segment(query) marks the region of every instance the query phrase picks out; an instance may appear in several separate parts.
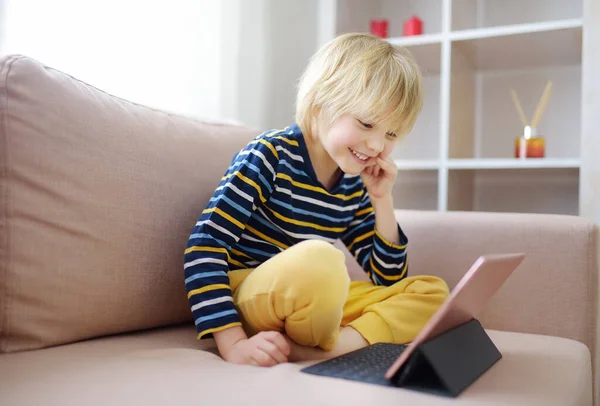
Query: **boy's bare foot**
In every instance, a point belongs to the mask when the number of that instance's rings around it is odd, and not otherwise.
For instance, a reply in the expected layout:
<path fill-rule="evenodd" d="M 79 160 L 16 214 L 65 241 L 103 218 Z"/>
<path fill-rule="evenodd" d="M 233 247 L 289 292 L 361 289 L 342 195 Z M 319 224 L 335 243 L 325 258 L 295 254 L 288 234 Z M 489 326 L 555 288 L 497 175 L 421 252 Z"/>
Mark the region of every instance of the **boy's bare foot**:
<path fill-rule="evenodd" d="M 303 346 L 296 343 L 287 336 L 285 337 L 290 347 L 290 353 L 287 359 L 291 362 L 299 362 L 313 360 L 323 360 L 328 359 L 365 347 L 369 344 L 357 331 L 350 327 L 345 327 L 340 330 L 338 341 L 332 351 L 325 351 L 320 348 Z"/>

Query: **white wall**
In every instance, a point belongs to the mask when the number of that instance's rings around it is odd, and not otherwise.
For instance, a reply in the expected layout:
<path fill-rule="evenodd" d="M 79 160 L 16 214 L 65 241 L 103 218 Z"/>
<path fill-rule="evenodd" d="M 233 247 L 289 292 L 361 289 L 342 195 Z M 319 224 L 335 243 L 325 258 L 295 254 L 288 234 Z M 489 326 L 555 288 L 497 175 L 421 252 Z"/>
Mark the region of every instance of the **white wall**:
<path fill-rule="evenodd" d="M 319 0 L 290 1 L 274 0 L 227 0 L 228 5 L 237 4 L 236 10 L 241 17 L 237 25 L 239 50 L 237 59 L 229 54 L 225 56 L 236 69 L 232 79 L 236 84 L 237 91 L 231 94 L 235 97 L 230 106 L 231 115 L 244 123 L 259 130 L 285 127 L 294 121 L 296 88 L 297 82 L 311 55 L 316 51 L 318 43 L 318 16 Z M 233 16 L 231 9 L 226 15 Z"/>
<path fill-rule="evenodd" d="M 274 0 L 171 0 L 167 1 L 119 0 L 90 1 L 70 0 L 0 0 L 0 54 L 18 53 L 30 56 L 117 96 L 156 108 L 213 120 L 237 121 L 260 130 L 289 125 L 294 118 L 296 83 L 311 56 L 317 48 L 319 0 L 290 1 Z"/>
<path fill-rule="evenodd" d="M 294 120 L 297 83 L 311 56 L 317 50 L 319 20 L 318 16 L 319 4 L 318 0 L 291 1 L 269 0 L 268 14 L 267 55 L 267 61 L 266 72 L 268 76 L 266 83 L 266 126 L 280 128 L 288 125 Z"/>
<path fill-rule="evenodd" d="M 582 123 L 580 201 L 580 215 L 591 218 L 600 225 L 600 161 L 597 156 L 600 149 L 600 114 L 600 81 L 597 76 L 600 69 L 600 53 L 598 53 L 598 45 L 600 41 L 600 3 L 595 0 L 584 0 L 584 23 L 585 27 L 583 39 L 583 58 L 582 67 L 583 73 L 582 94 L 583 98 L 582 107 Z M 600 370 L 600 347 L 598 353 L 598 367 Z M 600 384 L 598 394 L 600 399 Z M 599 324 L 599 338 L 600 336 L 600 322 Z"/>
<path fill-rule="evenodd" d="M 64 71 L 97 87 L 129 100 L 185 114 L 214 118 L 223 118 L 223 56 L 223 8 L 220 2 L 209 0 L 172 0 L 168 1 L 117 0 L 89 1 L 67 0 L 4 0 L 1 49 L 1 53 L 21 53 L 35 58 L 50 66 Z"/>

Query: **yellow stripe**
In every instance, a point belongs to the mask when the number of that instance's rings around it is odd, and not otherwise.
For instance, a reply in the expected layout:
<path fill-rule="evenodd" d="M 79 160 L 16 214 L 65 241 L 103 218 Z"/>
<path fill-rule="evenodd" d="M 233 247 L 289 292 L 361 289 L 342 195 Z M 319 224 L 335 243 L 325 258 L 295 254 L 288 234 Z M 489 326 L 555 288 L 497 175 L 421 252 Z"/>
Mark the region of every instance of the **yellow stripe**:
<path fill-rule="evenodd" d="M 298 147 L 299 145 L 297 141 L 291 140 L 287 138 L 280 136 L 276 136 L 278 137 L 272 137 L 275 139 L 279 139 L 293 146 L 294 146 Z"/>
<path fill-rule="evenodd" d="M 257 191 L 262 202 L 266 202 L 262 194 L 262 191 L 259 185 L 257 184 L 252 180 L 243 175 L 237 171 L 233 173 L 232 173 L 221 178 L 221 180 L 226 180 L 233 176 L 238 176 L 241 180 L 250 185 L 254 187 Z"/>
<path fill-rule="evenodd" d="M 278 154 L 275 148 L 272 144 L 267 142 L 267 141 L 261 139 L 260 142 L 261 143 L 268 147 L 272 152 L 277 159 L 278 161 L 279 159 Z"/>
<path fill-rule="evenodd" d="M 405 258 L 405 262 L 404 267 L 401 273 L 401 277 L 404 277 L 407 271 L 408 267 L 408 258 Z"/>
<path fill-rule="evenodd" d="M 370 231 L 358 237 L 354 240 L 352 242 L 348 247 L 348 250 L 351 250 L 355 244 L 365 239 L 374 235 L 375 231 Z"/>
<path fill-rule="evenodd" d="M 259 195 L 261 201 L 265 204 L 266 200 L 263 196 L 262 191 L 259 185 L 254 182 L 254 181 L 250 179 L 238 172 L 236 172 L 236 175 L 242 180 L 246 183 L 254 187 L 257 191 Z"/>
<path fill-rule="evenodd" d="M 260 140 L 255 140 L 250 142 L 250 144 L 253 144 L 260 143 L 268 147 L 276 158 L 279 160 L 278 154 L 276 150 L 271 143 L 268 142 L 262 139 L 258 139 Z"/>
<path fill-rule="evenodd" d="M 281 130 L 277 129 L 279 130 L 275 130 L 265 135 L 265 137 L 270 137 L 276 134 L 283 132 L 285 130 Z"/>
<path fill-rule="evenodd" d="M 399 275 L 388 276 L 384 274 L 374 265 L 373 259 L 371 256 L 370 261 L 370 263 L 372 270 L 384 279 L 390 281 L 396 281 L 402 279 L 406 271 L 406 260 L 405 262 L 405 266 L 401 274 Z"/>
<path fill-rule="evenodd" d="M 232 248 L 231 251 L 234 254 L 238 256 L 241 256 L 246 257 L 252 260 L 255 260 L 246 254 L 242 253 L 242 252 Z"/>
<path fill-rule="evenodd" d="M 356 213 L 355 216 L 359 216 L 368 213 L 373 212 L 373 207 L 369 207 L 369 208 L 364 209 Z"/>
<path fill-rule="evenodd" d="M 397 249 L 405 249 L 407 246 L 407 244 L 403 245 L 397 245 L 390 242 L 385 238 L 376 230 L 376 235 L 388 246 Z"/>
<path fill-rule="evenodd" d="M 244 269 L 245 269 L 248 267 L 242 263 L 239 262 L 230 258 L 228 260 L 229 263 L 240 267 Z"/>
<path fill-rule="evenodd" d="M 209 247 L 194 246 L 185 250 L 185 254 L 196 251 L 217 252 L 224 253 L 227 257 L 227 259 L 229 263 L 243 268 L 247 268 L 244 264 L 235 260 L 231 259 L 230 255 L 229 254 L 225 248 Z"/>
<path fill-rule="evenodd" d="M 250 142 L 250 144 L 254 144 L 261 143 L 267 146 L 271 151 L 278 161 L 279 159 L 278 154 L 276 150 L 273 146 L 273 145 L 266 141 L 261 139 L 257 140 L 255 140 Z M 228 174 L 228 175 L 222 177 L 221 180 L 226 180 L 235 175 L 239 174 L 240 173 L 236 171 L 236 172 Z"/>
<path fill-rule="evenodd" d="M 213 212 L 217 213 L 223 217 L 239 227 L 239 228 L 244 229 L 244 225 L 242 223 L 235 219 L 231 216 L 220 209 L 216 207 L 212 207 L 214 208 L 206 209 L 201 213 L 204 214 L 212 212 Z"/>
<path fill-rule="evenodd" d="M 274 239 L 269 237 L 255 229 L 249 226 L 246 226 L 246 229 L 254 234 L 259 237 L 281 248 L 286 249 L 288 248 L 288 246 Z"/>
<path fill-rule="evenodd" d="M 285 217 L 269 208 L 269 207 L 265 206 L 270 211 L 278 218 L 283 221 L 293 224 L 303 226 L 310 227 L 316 229 L 325 231 L 342 232 L 346 230 L 346 227 L 327 227 L 312 223 L 296 220 Z"/>
<path fill-rule="evenodd" d="M 348 196 L 342 194 L 338 194 L 332 195 L 323 188 L 305 184 L 295 181 L 289 176 L 285 174 L 279 173 L 278 172 L 277 177 L 283 179 L 290 181 L 294 186 L 308 190 L 314 191 L 344 200 L 349 200 L 355 197 L 361 196 L 363 194 L 363 190 L 360 190 Z"/>
<path fill-rule="evenodd" d="M 196 251 L 216 252 L 223 253 L 228 256 L 228 251 L 224 248 L 211 247 L 199 246 L 193 246 L 185 250 L 185 254 L 187 254 Z"/>
<path fill-rule="evenodd" d="M 202 338 L 204 336 L 208 334 L 217 332 L 222 331 L 229 328 L 237 326 L 241 326 L 243 325 L 239 322 L 234 322 L 223 326 L 209 329 L 205 330 L 198 334 L 197 338 L 198 340 Z"/>
<path fill-rule="evenodd" d="M 188 293 L 188 299 L 195 295 L 203 293 L 209 291 L 221 289 L 231 289 L 229 285 L 223 284 L 215 284 L 192 290 Z"/>

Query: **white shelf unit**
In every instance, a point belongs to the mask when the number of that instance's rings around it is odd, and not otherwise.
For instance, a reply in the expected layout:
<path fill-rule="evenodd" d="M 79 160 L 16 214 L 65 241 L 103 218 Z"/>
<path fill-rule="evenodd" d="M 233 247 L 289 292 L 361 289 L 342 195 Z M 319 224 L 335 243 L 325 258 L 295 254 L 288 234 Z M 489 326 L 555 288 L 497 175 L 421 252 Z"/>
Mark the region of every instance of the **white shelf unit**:
<path fill-rule="evenodd" d="M 388 39 L 391 44 L 409 49 L 421 67 L 424 76 L 425 96 L 423 110 L 412 132 L 401 141 L 393 156 L 400 170 L 395 195 L 396 207 L 441 210 L 463 210 L 579 214 L 579 173 L 581 166 L 582 64 L 583 0 L 330 0 L 321 10 L 320 43 L 345 32 L 368 32 L 371 19 L 388 19 Z M 522 134 L 523 128 L 510 94 L 510 87 L 516 90 L 526 114 L 530 120 L 548 80 L 553 81 L 553 93 L 537 131 L 547 141 L 545 158 L 518 159 L 514 157 L 514 138 Z M 402 37 L 403 23 L 414 14 L 423 20 L 423 35 Z"/>

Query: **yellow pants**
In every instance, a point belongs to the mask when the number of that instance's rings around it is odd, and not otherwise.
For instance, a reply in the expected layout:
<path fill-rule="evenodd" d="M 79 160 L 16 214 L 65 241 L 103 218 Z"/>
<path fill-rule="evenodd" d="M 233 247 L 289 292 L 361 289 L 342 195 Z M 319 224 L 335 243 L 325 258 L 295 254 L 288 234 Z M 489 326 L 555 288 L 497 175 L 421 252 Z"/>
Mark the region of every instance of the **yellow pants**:
<path fill-rule="evenodd" d="M 260 331 L 284 331 L 289 337 L 300 345 L 318 347 L 329 351 L 336 345 L 340 327 L 350 326 L 356 330 L 371 344 L 378 342 L 406 343 L 411 341 L 447 297 L 448 288 L 445 282 L 437 277 L 427 276 L 407 277 L 388 287 L 376 286 L 368 281 L 350 281 L 345 264 L 344 253 L 325 241 L 309 240 L 292 246 L 254 269 L 231 271 L 229 275 L 235 305 L 242 319 L 242 323 L 247 334 L 252 335 Z"/>

